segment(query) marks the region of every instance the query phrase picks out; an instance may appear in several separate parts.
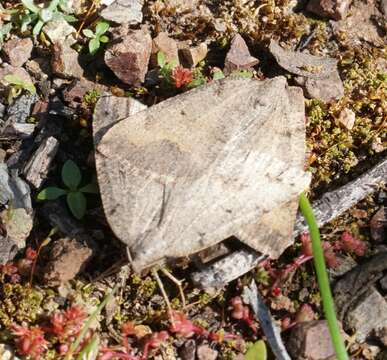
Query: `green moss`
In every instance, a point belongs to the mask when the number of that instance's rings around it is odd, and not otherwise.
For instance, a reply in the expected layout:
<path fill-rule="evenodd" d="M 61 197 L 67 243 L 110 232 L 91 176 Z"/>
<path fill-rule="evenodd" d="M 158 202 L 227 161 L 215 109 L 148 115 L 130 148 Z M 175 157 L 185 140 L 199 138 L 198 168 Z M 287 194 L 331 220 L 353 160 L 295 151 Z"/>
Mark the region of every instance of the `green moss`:
<path fill-rule="evenodd" d="M 14 322 L 19 323 L 24 322 L 32 323 L 36 321 L 42 310 L 42 302 L 44 298 L 44 294 L 37 290 L 28 286 L 28 285 L 5 283 L 2 287 L 0 294 L 0 326 L 7 327 Z"/>

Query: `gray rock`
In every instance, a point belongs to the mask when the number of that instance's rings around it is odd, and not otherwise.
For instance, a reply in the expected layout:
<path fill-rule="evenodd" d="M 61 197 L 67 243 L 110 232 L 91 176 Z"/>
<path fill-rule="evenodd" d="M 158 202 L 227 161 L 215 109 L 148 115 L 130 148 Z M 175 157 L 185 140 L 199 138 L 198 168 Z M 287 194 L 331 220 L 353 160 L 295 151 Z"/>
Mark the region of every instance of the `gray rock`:
<path fill-rule="evenodd" d="M 215 351 L 217 350 L 211 348 L 209 345 L 205 344 L 206 345 L 199 345 L 197 349 L 197 359 L 200 360 L 216 360 L 218 357 L 218 351 Z"/>
<path fill-rule="evenodd" d="M 15 352 L 10 345 L 0 344 L 0 358 L 3 360 L 20 360 L 20 358 L 15 355 Z"/>
<path fill-rule="evenodd" d="M 27 184 L 15 174 L 10 175 L 5 163 L 0 163 L 0 204 L 9 206 L 0 215 L 3 224 L 7 235 L 4 237 L 0 236 L 0 264 L 3 264 L 11 260 L 16 254 L 17 250 L 25 247 L 25 241 L 29 234 L 32 228 L 32 207 L 31 203 L 30 190 Z"/>
<path fill-rule="evenodd" d="M 35 125 L 34 124 L 22 123 L 14 123 L 9 125 L 4 129 L 4 130 L 1 135 L 6 138 L 9 139 L 25 139 L 31 136 L 33 133 L 35 129 Z"/>
<path fill-rule="evenodd" d="M 206 58 L 208 52 L 208 48 L 206 43 L 202 43 L 198 45 L 198 46 L 190 48 L 183 48 L 179 50 L 179 55 L 181 58 L 183 64 L 188 67 L 195 67 L 198 63 Z"/>
<path fill-rule="evenodd" d="M 19 38 L 15 38 L 8 41 L 4 44 L 2 49 L 5 55 L 5 59 L 13 66 L 18 67 L 22 66 L 30 58 L 33 47 L 33 41 L 29 38 L 25 38 L 21 39 Z"/>
<path fill-rule="evenodd" d="M 380 285 L 382 289 L 386 294 L 387 292 L 387 275 L 385 275 L 380 281 Z"/>
<path fill-rule="evenodd" d="M 387 0 L 381 0 L 380 3 L 380 9 L 383 14 L 384 14 L 384 18 L 386 18 L 387 16 Z"/>
<path fill-rule="evenodd" d="M 348 10 L 353 0 L 310 0 L 307 6 L 307 10 L 321 17 L 326 17 L 335 20 L 339 20 L 343 19 L 347 16 Z"/>
<path fill-rule="evenodd" d="M 328 326 L 326 320 L 317 320 L 315 321 L 303 322 L 298 324 L 292 329 L 287 348 L 293 359 L 298 360 L 327 360 L 334 357 L 335 353 L 331 339 Z"/>
<path fill-rule="evenodd" d="M 227 75 L 236 70 L 246 70 L 250 69 L 259 62 L 256 58 L 252 57 L 246 44 L 244 40 L 241 35 L 238 34 L 232 39 L 230 48 L 226 56 L 224 70 Z"/>
<path fill-rule="evenodd" d="M 74 36 L 76 33 L 76 29 L 63 19 L 53 21 L 49 22 L 44 26 L 42 30 L 49 39 L 53 44 L 58 43 L 58 42 L 62 44 L 67 43 L 65 44 L 69 46 L 77 42 Z"/>
<path fill-rule="evenodd" d="M 120 24 L 125 24 L 134 25 L 142 23 L 143 14 L 142 13 L 143 1 L 139 0 L 116 0 L 110 5 L 104 9 L 100 12 L 100 16 L 106 20 L 114 22 Z"/>
<path fill-rule="evenodd" d="M 25 82 L 29 83 L 33 83 L 33 82 L 30 76 L 26 70 L 21 67 L 16 67 L 11 65 L 7 63 L 4 63 L 0 65 L 0 82 L 3 86 L 7 86 L 9 84 L 3 78 L 7 75 L 15 75 Z"/>
<path fill-rule="evenodd" d="M 345 33 L 348 44 L 354 46 L 362 46 L 363 42 L 372 44 L 374 46 L 381 47 L 385 46 L 385 35 L 383 38 L 383 29 L 377 24 L 378 22 L 374 19 L 382 19 L 383 15 L 378 5 L 379 1 L 375 0 L 367 0 L 363 1 L 355 1 L 352 5 L 350 11 L 351 15 L 339 21 L 332 21 L 331 23 L 333 31 L 336 35 L 340 36 L 340 34 Z"/>
<path fill-rule="evenodd" d="M 10 241 L 16 245 L 18 249 L 23 249 L 26 245 L 25 241 L 29 235 L 32 229 L 33 224 L 33 220 L 31 215 L 23 208 L 15 208 L 10 207 L 10 208 L 3 211 L 0 215 L 3 224 L 6 229 L 7 233 L 7 237 Z"/>
<path fill-rule="evenodd" d="M 83 75 L 83 70 L 78 61 L 79 55 L 76 51 L 66 44 L 57 42 L 55 43 L 53 48 L 52 67 L 53 72 L 57 75 L 64 78 L 81 78 Z"/>
<path fill-rule="evenodd" d="M 275 41 L 271 41 L 269 50 L 280 66 L 291 73 L 297 75 L 296 82 L 303 87 L 307 96 L 311 98 L 315 98 L 324 102 L 328 102 L 340 99 L 344 94 L 344 88 L 337 69 L 337 60 L 331 58 L 327 58 L 315 56 L 306 53 L 287 50 L 278 45 Z"/>
<path fill-rule="evenodd" d="M 374 214 L 370 222 L 370 224 L 371 236 L 374 242 L 379 243 L 383 243 L 387 238 L 387 207 L 383 206 Z"/>
<path fill-rule="evenodd" d="M 24 94 L 19 97 L 9 106 L 7 110 L 6 119 L 7 123 L 26 123 L 26 121 L 30 115 L 32 110 L 33 106 L 38 99 L 39 98 L 35 95 L 28 94 Z"/>
<path fill-rule="evenodd" d="M 11 187 L 9 183 L 10 179 L 7 166 L 5 163 L 0 163 L 0 203 L 1 205 L 5 205 L 12 197 L 12 191 Z"/>
<path fill-rule="evenodd" d="M 355 124 L 356 117 L 355 113 L 351 110 L 347 108 L 346 108 L 342 110 L 339 115 L 338 120 L 340 124 L 341 125 L 348 130 L 352 130 Z"/>
<path fill-rule="evenodd" d="M 152 40 L 150 34 L 144 29 L 129 32 L 127 35 L 124 35 L 121 42 L 113 44 L 107 47 L 105 54 L 105 63 L 115 74 L 121 81 L 127 84 L 136 86 L 141 84 L 145 80 L 145 76 L 148 70 L 148 64 L 150 59 L 152 44 Z"/>
<path fill-rule="evenodd" d="M 357 341 L 361 343 L 365 341 L 372 333 L 387 326 L 387 302 L 379 292 L 374 288 L 370 288 L 372 289 L 359 299 L 357 303 L 348 313 L 345 320 L 346 326 L 354 330 Z"/>
<path fill-rule="evenodd" d="M 59 141 L 53 137 L 48 137 L 42 141 L 40 145 L 28 162 L 24 168 L 23 172 L 26 178 L 35 188 L 39 188 L 43 182 L 46 178 L 52 162 L 55 157 L 59 147 Z"/>
<path fill-rule="evenodd" d="M 30 136 L 35 129 L 35 125 L 27 123 L 26 122 L 31 113 L 33 105 L 39 98 L 35 95 L 28 94 L 24 94 L 19 97 L 8 107 L 7 112 L 5 117 L 5 121 L 2 127 L 1 136 L 8 138 L 25 138 Z"/>
<path fill-rule="evenodd" d="M 6 106 L 4 104 L 0 103 L 0 124 L 2 119 L 3 120 L 5 114 L 6 108 Z"/>
<path fill-rule="evenodd" d="M 178 54 L 178 47 L 176 41 L 168 36 L 168 34 L 164 32 L 160 32 L 153 40 L 152 45 L 152 57 L 151 59 L 153 67 L 157 65 L 157 55 L 160 51 L 164 54 L 168 63 L 173 63 L 177 65 L 180 64 Z"/>
<path fill-rule="evenodd" d="M 180 349 L 179 352 L 179 354 L 182 360 L 195 360 L 196 356 L 195 357 L 196 351 L 196 342 L 193 340 L 187 340 Z"/>

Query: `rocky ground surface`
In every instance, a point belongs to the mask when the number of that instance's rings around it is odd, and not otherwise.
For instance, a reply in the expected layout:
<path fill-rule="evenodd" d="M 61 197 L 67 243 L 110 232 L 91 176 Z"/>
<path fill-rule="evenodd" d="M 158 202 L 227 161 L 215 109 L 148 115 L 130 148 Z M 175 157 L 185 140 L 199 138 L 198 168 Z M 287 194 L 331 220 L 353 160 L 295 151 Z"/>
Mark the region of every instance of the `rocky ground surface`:
<path fill-rule="evenodd" d="M 273 340 L 280 348 L 283 341 L 292 359 L 330 359 L 334 354 L 322 309 L 312 261 L 309 236 L 303 232 L 278 260 L 259 260 L 234 239 L 168 268 L 136 274 L 129 267 L 125 248 L 110 230 L 103 211 L 96 178 L 92 129 L 94 108 L 99 103 L 99 112 L 130 115 L 187 91 L 229 77 L 263 80 L 284 75 L 289 85 L 301 87 L 305 97 L 307 152 L 306 167 L 312 174 L 310 198 L 316 200 L 342 186 L 346 189 L 325 201 L 333 217 L 321 219 L 324 250 L 339 317 L 350 356 L 354 359 L 387 359 L 387 218 L 386 159 L 387 79 L 386 34 L 387 2 L 383 0 L 300 0 L 261 1 L 237 0 L 218 1 L 202 0 L 110 0 L 92 1 L 82 0 L 24 1 L 2 1 L 0 5 L 0 347 L 0 359 L 60 359 L 86 350 L 88 359 L 180 359 L 184 360 L 247 359 L 246 351 L 261 338 L 266 342 L 270 356 L 277 351 L 243 294 L 253 279 L 271 316 L 269 322 L 281 330 L 280 339 Z M 219 256 L 226 256 L 226 262 L 237 261 L 239 271 L 229 284 L 216 289 L 203 289 L 200 262 L 212 261 Z M 100 303 L 115 288 L 115 292 L 93 320 L 83 341 L 74 347 L 75 340 Z M 347 183 L 360 178 L 367 170 L 372 172 L 350 188 Z M 108 103 L 114 109 L 105 109 L 103 98 L 113 96 Z"/>

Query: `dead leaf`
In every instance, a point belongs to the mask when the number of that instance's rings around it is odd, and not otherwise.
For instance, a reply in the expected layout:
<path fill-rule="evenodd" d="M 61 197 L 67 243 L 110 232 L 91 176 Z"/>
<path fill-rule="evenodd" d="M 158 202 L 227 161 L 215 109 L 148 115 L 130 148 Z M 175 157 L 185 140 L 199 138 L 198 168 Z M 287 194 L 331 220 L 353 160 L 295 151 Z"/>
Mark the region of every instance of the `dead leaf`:
<path fill-rule="evenodd" d="M 278 77 L 264 81 L 237 79 L 224 79 L 179 95 L 128 117 L 112 125 L 112 116 L 119 120 L 122 111 L 115 115 L 116 108 L 109 105 L 113 98 L 104 98 L 97 106 L 94 118 L 97 175 L 106 217 L 114 233 L 129 247 L 134 268 L 138 271 L 169 258 L 184 257 L 216 244 L 231 236 L 235 236 L 255 250 L 277 258 L 291 242 L 298 195 L 308 186 L 310 177 L 304 170 L 305 148 L 305 128 L 304 99 L 299 88 L 287 87 L 286 78 Z M 104 124 L 102 133 L 100 123 Z"/>

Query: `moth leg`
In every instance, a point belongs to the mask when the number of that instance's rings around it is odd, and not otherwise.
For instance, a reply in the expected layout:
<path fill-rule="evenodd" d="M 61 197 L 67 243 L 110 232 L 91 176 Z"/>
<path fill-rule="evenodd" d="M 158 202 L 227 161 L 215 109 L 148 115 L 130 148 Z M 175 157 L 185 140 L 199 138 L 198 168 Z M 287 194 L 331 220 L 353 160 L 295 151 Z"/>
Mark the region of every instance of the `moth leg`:
<path fill-rule="evenodd" d="M 164 299 L 166 303 L 168 309 L 168 313 L 170 318 L 173 319 L 172 313 L 173 315 L 171 304 L 169 300 L 168 296 L 166 292 L 163 284 L 159 276 L 157 267 L 152 269 L 152 274 L 156 280 L 157 283 Z"/>
<path fill-rule="evenodd" d="M 162 271 L 164 275 L 168 277 L 172 282 L 174 282 L 177 287 L 178 287 L 180 295 L 182 302 L 183 310 L 186 306 L 186 301 L 182 284 L 182 281 L 173 276 L 169 271 L 164 268 L 159 269 Z"/>

